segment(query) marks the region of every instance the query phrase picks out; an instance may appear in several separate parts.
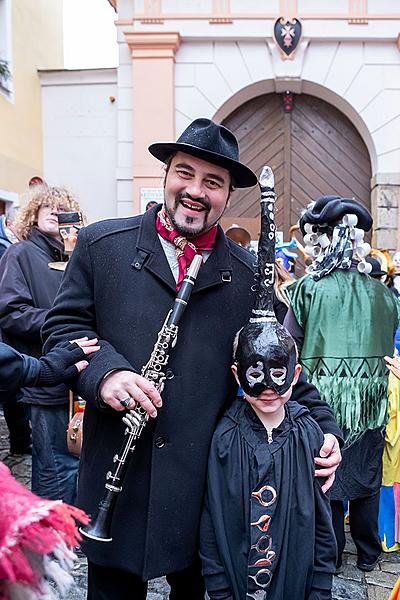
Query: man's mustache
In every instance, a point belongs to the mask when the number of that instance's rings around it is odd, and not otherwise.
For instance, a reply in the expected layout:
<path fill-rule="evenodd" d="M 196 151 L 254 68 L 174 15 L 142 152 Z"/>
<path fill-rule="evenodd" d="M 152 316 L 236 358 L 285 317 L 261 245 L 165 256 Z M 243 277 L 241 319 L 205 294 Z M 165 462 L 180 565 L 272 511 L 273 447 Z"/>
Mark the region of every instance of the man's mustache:
<path fill-rule="evenodd" d="M 176 204 L 183 200 L 187 200 L 195 202 L 200 205 L 208 211 L 210 210 L 211 206 L 208 200 L 204 198 L 192 198 L 189 194 L 185 193 L 178 193 L 176 196 Z"/>

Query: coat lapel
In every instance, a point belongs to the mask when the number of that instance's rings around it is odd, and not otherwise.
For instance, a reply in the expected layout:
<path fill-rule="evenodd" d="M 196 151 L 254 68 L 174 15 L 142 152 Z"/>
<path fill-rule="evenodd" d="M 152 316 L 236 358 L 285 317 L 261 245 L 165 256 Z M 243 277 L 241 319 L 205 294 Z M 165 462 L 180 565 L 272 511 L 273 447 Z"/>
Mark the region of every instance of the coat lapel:
<path fill-rule="evenodd" d="M 232 279 L 232 271 L 231 258 L 228 243 L 221 227 L 218 225 L 218 232 L 215 246 L 206 262 L 202 265 L 194 288 L 193 293 L 218 285 L 227 284 L 231 283 Z"/>
<path fill-rule="evenodd" d="M 132 262 L 132 267 L 139 270 L 144 267 L 151 273 L 169 287 L 172 291 L 176 292 L 176 284 L 170 267 L 165 254 L 158 237 L 155 226 L 155 221 L 157 210 L 152 208 L 143 215 L 136 247 L 136 254 Z"/>
<path fill-rule="evenodd" d="M 170 267 L 164 251 L 158 237 L 155 227 L 155 220 L 158 209 L 154 209 L 146 212 L 143 216 L 136 247 L 136 254 L 133 259 L 132 263 L 132 267 L 139 270 L 145 268 L 162 281 L 172 290 L 176 293 L 176 284 Z M 221 227 L 219 225 L 216 244 L 207 261 L 202 265 L 194 288 L 193 293 L 218 285 L 230 283 L 232 279 L 232 268 L 229 247 L 225 236 Z"/>

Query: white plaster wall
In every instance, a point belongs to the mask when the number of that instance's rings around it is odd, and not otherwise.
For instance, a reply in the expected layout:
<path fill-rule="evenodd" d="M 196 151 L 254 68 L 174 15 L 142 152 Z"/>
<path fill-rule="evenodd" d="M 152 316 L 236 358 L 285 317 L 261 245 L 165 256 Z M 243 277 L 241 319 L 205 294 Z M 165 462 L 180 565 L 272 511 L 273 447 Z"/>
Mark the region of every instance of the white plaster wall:
<path fill-rule="evenodd" d="M 273 91 L 282 92 L 287 89 L 297 93 L 310 93 L 328 101 L 344 112 L 356 126 L 370 151 L 373 173 L 396 173 L 400 167 L 400 55 L 395 43 L 351 41 L 303 41 L 293 61 L 283 61 L 274 43 L 266 41 L 196 41 L 183 41 L 176 58 L 176 125 L 178 134 L 193 119 L 201 115 L 221 120 L 245 101 L 257 95 Z"/>
<path fill-rule="evenodd" d="M 120 64 L 118 76 L 119 113 L 118 124 L 118 167 L 117 172 L 118 214 L 122 216 L 131 210 L 133 173 L 128 165 L 135 137 L 130 126 L 132 113 L 132 63 L 124 32 L 180 32 L 181 44 L 176 56 L 175 87 L 177 136 L 195 117 L 204 116 L 221 120 L 247 100 L 265 93 L 289 91 L 314 95 L 334 105 L 352 121 L 364 140 L 370 153 L 373 176 L 393 182 L 400 170 L 400 54 L 396 44 L 400 28 L 400 0 L 368 0 L 369 15 L 382 15 L 363 24 L 353 24 L 348 21 L 349 0 L 338 0 L 334 3 L 317 0 L 298 0 L 297 6 L 303 27 L 303 38 L 294 60 L 283 61 L 272 37 L 273 25 L 285 3 L 277 0 L 230 0 L 232 23 L 209 23 L 211 0 L 161 0 L 161 12 L 166 18 L 160 22 L 143 22 L 133 17 L 144 13 L 144 0 L 118 0 L 118 39 L 120 43 Z M 173 17 L 183 13 L 188 16 L 181 19 Z M 296 5 L 287 1 L 286 6 Z"/>
<path fill-rule="evenodd" d="M 44 71 L 40 73 L 42 89 L 44 176 L 51 185 L 64 185 L 75 194 L 90 222 L 117 216 L 117 193 L 116 178 L 117 156 L 117 69 L 100 69 L 98 70 L 66 71 Z M 110 98 L 115 98 L 115 102 L 111 102 Z"/>

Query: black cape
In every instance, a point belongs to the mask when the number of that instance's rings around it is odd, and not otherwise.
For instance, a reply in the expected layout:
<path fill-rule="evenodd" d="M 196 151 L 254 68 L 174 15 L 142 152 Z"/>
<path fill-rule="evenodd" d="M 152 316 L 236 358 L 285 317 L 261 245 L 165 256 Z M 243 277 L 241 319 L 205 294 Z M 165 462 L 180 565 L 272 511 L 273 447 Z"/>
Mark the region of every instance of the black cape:
<path fill-rule="evenodd" d="M 261 567 L 248 567 L 267 555 L 250 548 L 264 535 L 272 537 L 271 551 L 275 554 L 268 569 L 272 576 L 264 597 L 272 600 L 307 599 L 314 589 L 327 590 L 331 588 L 336 559 L 336 547 L 328 499 L 321 490 L 321 481 L 314 476 L 314 460 L 323 442 L 323 434 L 307 409 L 292 401 L 286 404 L 286 417 L 281 425 L 273 431 L 273 442 L 268 444 L 267 432 L 251 408 L 245 401 L 238 399 L 226 413 L 220 422 L 213 437 L 209 459 L 206 500 L 201 522 L 201 554 L 206 585 L 211 598 L 219 592 L 229 589 L 234 600 L 244 600 L 247 593 L 253 594 L 258 589 L 249 575 L 255 575 Z M 251 492 L 264 485 L 272 486 L 277 494 L 276 501 L 266 509 L 251 497 Z M 256 526 L 250 526 L 264 514 L 270 515 L 268 530 L 264 533 Z M 263 583 L 270 578 L 266 573 L 261 579 Z M 263 498 L 267 500 L 272 497 L 267 491 Z"/>

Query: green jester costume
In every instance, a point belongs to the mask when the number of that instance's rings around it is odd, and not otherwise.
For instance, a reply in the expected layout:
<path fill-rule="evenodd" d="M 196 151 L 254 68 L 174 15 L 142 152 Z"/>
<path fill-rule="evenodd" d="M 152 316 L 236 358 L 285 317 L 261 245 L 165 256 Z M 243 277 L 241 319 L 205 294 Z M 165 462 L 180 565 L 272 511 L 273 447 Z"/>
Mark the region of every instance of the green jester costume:
<path fill-rule="evenodd" d="M 372 219 L 368 210 L 356 200 L 324 195 L 310 205 L 299 221 L 307 252 L 314 259 L 306 276 L 286 288 L 292 305 L 284 323 L 298 343 L 301 364 L 310 382 L 318 388 L 322 397 L 332 408 L 345 439 L 342 462 L 336 473 L 336 478 L 330 493 L 333 521 L 338 547 L 338 569 L 341 568 L 341 556 L 345 545 L 344 526 L 344 500 L 350 500 L 350 528 L 357 550 L 357 566 L 364 571 L 372 570 L 379 558 L 380 548 L 378 528 L 379 494 L 382 477 L 382 456 L 384 444 L 384 426 L 386 422 L 388 373 L 383 356 L 393 354 L 395 333 L 399 322 L 398 303 L 386 286 L 368 275 L 371 267 L 364 259 L 371 247 L 363 241 L 364 232 L 372 227 Z"/>
<path fill-rule="evenodd" d="M 339 425 L 344 432 L 348 443 L 367 430 L 379 428 L 385 424 L 388 373 L 383 356 L 393 354 L 393 339 L 398 320 L 396 299 L 382 283 L 356 271 L 335 270 L 328 276 L 316 281 L 309 275 L 291 285 L 288 291 L 294 316 L 304 332 L 304 340 L 301 352 L 301 363 L 309 381 L 314 384 L 332 408 Z"/>

